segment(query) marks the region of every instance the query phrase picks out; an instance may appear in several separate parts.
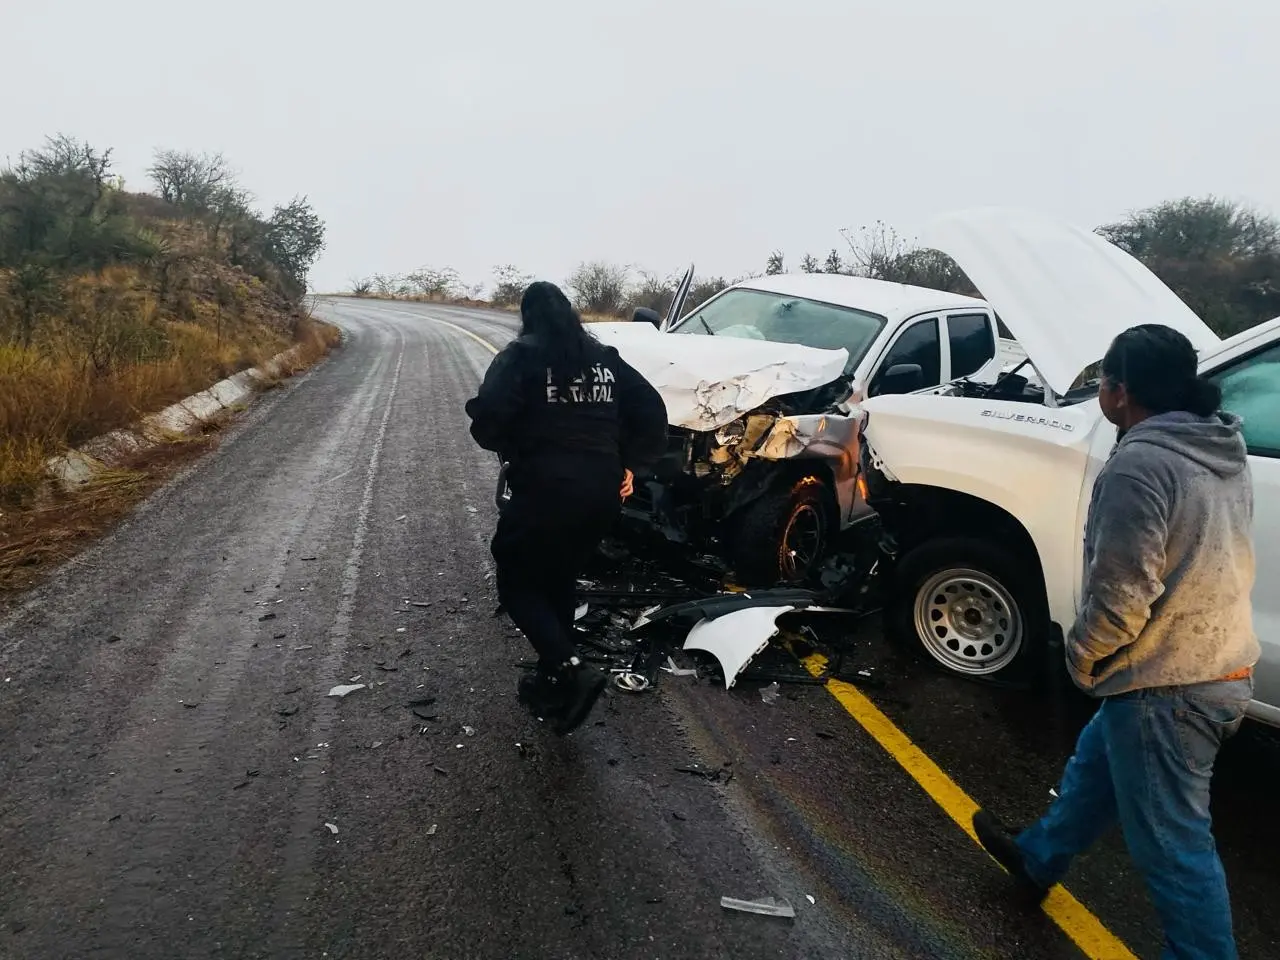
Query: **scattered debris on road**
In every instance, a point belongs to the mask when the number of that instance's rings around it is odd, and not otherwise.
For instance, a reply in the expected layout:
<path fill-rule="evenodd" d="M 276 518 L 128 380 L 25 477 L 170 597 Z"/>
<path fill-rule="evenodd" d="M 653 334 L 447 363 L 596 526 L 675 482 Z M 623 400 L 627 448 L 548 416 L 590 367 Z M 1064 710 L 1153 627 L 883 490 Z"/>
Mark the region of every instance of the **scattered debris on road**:
<path fill-rule="evenodd" d="M 436 703 L 436 697 L 428 697 L 409 702 L 406 706 L 412 711 L 414 715 L 420 719 L 430 721 L 438 720 L 438 713 L 429 709 Z"/>
<path fill-rule="evenodd" d="M 713 770 L 694 764 L 695 765 L 683 766 L 674 768 L 676 772 L 700 777 L 714 783 L 720 783 L 723 777 L 726 784 L 733 779 L 733 775 L 730 764 L 726 764 L 721 768 Z"/>
<path fill-rule="evenodd" d="M 776 681 L 760 690 L 761 700 L 767 704 L 772 704 L 776 703 L 780 695 L 780 684 Z"/>
<path fill-rule="evenodd" d="M 771 898 L 765 898 L 755 901 L 740 900 L 728 897 L 721 897 L 721 905 L 724 909 L 766 916 L 794 919 L 796 915 L 794 909 L 788 901 Z"/>
<path fill-rule="evenodd" d="M 335 824 L 326 822 L 324 825 L 330 832 L 331 834 L 336 835 L 339 833 L 339 827 Z"/>
<path fill-rule="evenodd" d="M 425 833 L 429 836 L 432 836 L 436 834 L 438 829 L 438 824 L 432 824 Z"/>
<path fill-rule="evenodd" d="M 339 685 L 332 688 L 327 695 L 329 697 L 344 698 L 352 693 L 366 688 L 366 684 L 348 684 L 346 685 Z"/>
<path fill-rule="evenodd" d="M 263 622 L 273 620 L 277 618 L 277 614 L 273 612 L 262 615 L 259 618 L 259 622 Z"/>
<path fill-rule="evenodd" d="M 666 665 L 661 668 L 664 671 L 675 677 L 685 677 L 689 676 L 698 677 L 698 672 L 696 668 L 683 668 L 677 667 L 672 657 L 668 656 Z"/>

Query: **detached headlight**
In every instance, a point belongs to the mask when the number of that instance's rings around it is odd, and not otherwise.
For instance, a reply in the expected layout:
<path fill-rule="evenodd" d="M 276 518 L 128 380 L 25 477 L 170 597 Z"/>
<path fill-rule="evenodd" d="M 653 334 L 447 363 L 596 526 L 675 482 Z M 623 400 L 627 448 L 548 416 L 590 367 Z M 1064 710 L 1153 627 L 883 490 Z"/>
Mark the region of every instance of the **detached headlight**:
<path fill-rule="evenodd" d="M 745 436 L 746 426 L 742 420 L 736 420 L 716 430 L 715 437 L 717 443 L 723 446 L 727 446 L 735 443 L 739 441 Z"/>

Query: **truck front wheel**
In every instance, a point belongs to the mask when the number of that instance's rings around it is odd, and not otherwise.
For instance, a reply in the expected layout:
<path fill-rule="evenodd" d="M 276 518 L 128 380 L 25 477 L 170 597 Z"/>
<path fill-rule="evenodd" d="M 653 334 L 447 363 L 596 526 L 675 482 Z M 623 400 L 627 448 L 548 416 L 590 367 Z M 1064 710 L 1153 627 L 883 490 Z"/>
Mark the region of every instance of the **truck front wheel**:
<path fill-rule="evenodd" d="M 916 641 L 935 661 L 951 672 L 972 677 L 1009 679 L 1022 678 L 1036 653 L 1044 650 L 1048 624 L 1039 586 L 1026 572 L 1029 565 L 1008 551 L 980 540 L 956 538 L 928 541 L 904 555 L 895 569 L 892 600 L 888 611 L 890 630 L 900 638 Z"/>
<path fill-rule="evenodd" d="M 746 586 L 769 587 L 779 583 L 794 584 L 803 583 L 816 575 L 826 554 L 832 527 L 831 495 L 826 484 L 816 476 L 806 476 L 787 486 L 779 486 L 743 509 L 729 521 L 728 542 L 731 563 L 738 578 Z"/>

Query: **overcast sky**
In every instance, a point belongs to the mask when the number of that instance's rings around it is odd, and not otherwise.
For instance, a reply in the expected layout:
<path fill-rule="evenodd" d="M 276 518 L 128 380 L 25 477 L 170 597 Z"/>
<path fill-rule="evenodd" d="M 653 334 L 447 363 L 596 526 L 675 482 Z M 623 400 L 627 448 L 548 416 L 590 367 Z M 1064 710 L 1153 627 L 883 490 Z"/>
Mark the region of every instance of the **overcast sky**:
<path fill-rule="evenodd" d="M 1091 226 L 1166 198 L 1213 192 L 1280 212 L 1280 1 L 1076 0 L 1064 4 L 1026 0 L 817 0 L 448 2 L 222 0 L 199 4 L 152 0 L 0 0 L 5 41 L 0 64 L 0 154 L 11 157 L 58 131 L 114 148 L 118 173 L 140 188 L 154 147 L 223 151 L 264 207 L 307 193 L 328 225 L 328 248 L 311 279 L 318 290 L 344 289 L 352 276 L 449 265 L 479 284 L 502 262 L 559 282 L 583 259 L 602 258 L 668 274 L 695 260 L 700 272 L 733 276 L 760 269 L 771 249 L 785 250 L 789 263 L 843 244 L 838 230 L 884 220 L 910 236 L 938 212 L 988 202 L 1031 206 Z"/>

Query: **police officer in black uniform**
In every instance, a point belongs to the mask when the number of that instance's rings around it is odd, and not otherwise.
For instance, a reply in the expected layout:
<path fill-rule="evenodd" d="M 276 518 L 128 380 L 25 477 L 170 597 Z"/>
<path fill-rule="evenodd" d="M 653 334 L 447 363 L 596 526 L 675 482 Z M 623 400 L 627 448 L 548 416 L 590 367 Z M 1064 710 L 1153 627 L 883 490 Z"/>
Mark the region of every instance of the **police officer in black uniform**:
<path fill-rule="evenodd" d="M 651 467 L 665 449 L 667 414 L 659 393 L 613 349 L 590 336 L 565 294 L 551 282 L 531 283 L 521 299 L 521 334 L 493 359 L 477 395 L 466 404 L 474 440 L 509 463 L 508 480 L 511 498 L 502 511 L 492 543 L 500 602 L 539 654 L 538 671 L 520 682 L 519 700 L 536 715 L 553 720 L 556 732 L 564 735 L 583 723 L 607 682 L 603 673 L 578 659 L 572 637 L 576 580 L 593 552 L 618 516 L 622 499 L 630 494 L 634 475 Z"/>

